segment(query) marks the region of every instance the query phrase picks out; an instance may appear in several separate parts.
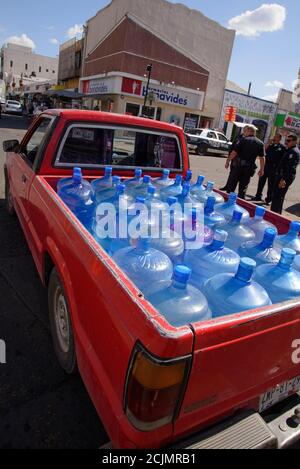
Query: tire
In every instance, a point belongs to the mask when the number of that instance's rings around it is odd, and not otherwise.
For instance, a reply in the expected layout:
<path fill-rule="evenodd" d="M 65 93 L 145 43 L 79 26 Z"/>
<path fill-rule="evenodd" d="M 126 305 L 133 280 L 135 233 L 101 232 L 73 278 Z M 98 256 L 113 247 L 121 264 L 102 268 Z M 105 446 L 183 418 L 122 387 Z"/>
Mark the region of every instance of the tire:
<path fill-rule="evenodd" d="M 206 155 L 208 146 L 204 143 L 200 143 L 202 144 L 199 144 L 198 149 L 197 147 L 196 153 L 201 156 L 205 156 Z"/>
<path fill-rule="evenodd" d="M 54 349 L 56 355 L 61 367 L 67 374 L 71 375 L 77 373 L 77 364 L 73 330 L 70 312 L 66 295 L 60 278 L 55 268 L 51 272 L 48 289 L 48 303 L 50 326 Z"/>
<path fill-rule="evenodd" d="M 10 189 L 10 187 L 7 174 L 5 174 L 5 205 L 7 213 L 11 216 L 15 216 L 15 212 L 13 200 Z"/>

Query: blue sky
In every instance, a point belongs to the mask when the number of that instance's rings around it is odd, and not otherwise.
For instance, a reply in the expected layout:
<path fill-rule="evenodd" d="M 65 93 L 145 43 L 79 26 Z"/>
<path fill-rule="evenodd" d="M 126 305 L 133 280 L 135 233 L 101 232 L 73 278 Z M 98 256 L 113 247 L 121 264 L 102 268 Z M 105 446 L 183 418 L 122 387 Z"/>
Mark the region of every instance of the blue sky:
<path fill-rule="evenodd" d="M 229 20 L 243 14 L 248 10 L 252 11 L 260 8 L 256 15 L 249 14 L 233 22 L 241 28 L 242 33 L 236 37 L 229 73 L 229 78 L 246 89 L 250 80 L 253 84 L 252 93 L 258 96 L 263 97 L 274 95 L 277 90 L 276 86 L 264 86 L 269 82 L 274 85 L 274 81 L 283 83 L 289 90 L 296 79 L 300 63 L 298 48 L 300 8 L 299 0 L 274 0 L 270 2 L 262 0 L 214 0 L 184 0 L 180 2 L 201 11 L 206 15 L 227 27 Z M 81 25 L 110 1 L 106 0 L 86 0 L 82 1 L 60 0 L 53 0 L 46 2 L 39 0 L 15 0 L 11 2 L 6 1 L 1 7 L 0 22 L 0 45 L 9 37 L 25 35 L 34 42 L 36 52 L 56 57 L 58 53 L 58 42 L 63 42 L 68 39 L 67 31 L 76 25 Z M 274 30 L 271 32 L 264 32 L 256 31 L 260 24 L 262 30 Z M 283 10 L 280 6 L 285 8 L 286 19 L 282 17 Z M 270 5 L 261 9 L 263 4 Z"/>

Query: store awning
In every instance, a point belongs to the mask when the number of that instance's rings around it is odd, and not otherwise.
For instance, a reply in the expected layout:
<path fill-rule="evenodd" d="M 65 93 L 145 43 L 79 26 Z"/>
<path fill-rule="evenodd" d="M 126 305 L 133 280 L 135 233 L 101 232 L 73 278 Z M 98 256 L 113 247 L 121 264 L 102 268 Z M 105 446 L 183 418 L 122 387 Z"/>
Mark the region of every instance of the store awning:
<path fill-rule="evenodd" d="M 48 90 L 45 94 L 49 96 L 63 98 L 76 99 L 80 99 L 84 96 L 82 94 L 75 91 L 67 90 Z"/>

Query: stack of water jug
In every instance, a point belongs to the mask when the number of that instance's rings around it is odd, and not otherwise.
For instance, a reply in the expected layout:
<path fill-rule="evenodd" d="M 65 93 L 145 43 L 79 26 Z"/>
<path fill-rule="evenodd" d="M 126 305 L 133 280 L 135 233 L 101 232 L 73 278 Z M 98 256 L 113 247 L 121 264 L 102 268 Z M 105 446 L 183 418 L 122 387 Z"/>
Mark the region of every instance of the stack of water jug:
<path fill-rule="evenodd" d="M 214 192 L 214 183 L 209 182 L 204 186 L 204 177 L 200 175 L 196 184 L 192 184 L 192 174 L 189 170 L 184 181 L 181 175 L 171 180 L 169 170 L 164 170 L 161 178 L 153 179 L 149 176 L 142 176 L 142 170 L 136 169 L 134 178 L 123 181 L 117 176 L 113 176 L 112 168 L 107 167 L 104 176 L 90 183 L 83 179 L 80 167 L 74 169 L 73 178 L 59 180 L 57 193 L 99 243 L 143 293 L 152 305 L 175 327 L 263 307 L 300 297 L 300 222 L 291 222 L 288 234 L 279 236 L 276 228 L 264 219 L 265 209 L 257 206 L 255 217 L 251 219 L 248 211 L 238 205 L 236 194 L 230 194 L 227 202 L 218 194 Z M 122 208 L 126 211 L 129 220 L 138 225 L 146 226 L 146 233 L 134 239 L 129 235 L 127 222 L 125 236 L 120 224 Z M 113 224 L 116 228 L 112 236 L 104 236 L 102 223 L 105 212 L 103 204 L 112 204 L 115 208 Z M 202 243 L 196 249 L 191 241 L 195 240 L 200 232 Z M 168 226 L 163 226 L 164 210 L 170 213 Z M 152 219 L 151 212 L 157 209 L 162 214 L 160 218 Z M 197 210 L 202 209 L 204 224 L 197 220 Z M 189 207 L 189 210 L 179 211 L 171 210 L 174 206 Z M 154 237 L 150 236 L 155 228 L 158 235 Z M 189 229 L 178 230 L 183 224 Z"/>

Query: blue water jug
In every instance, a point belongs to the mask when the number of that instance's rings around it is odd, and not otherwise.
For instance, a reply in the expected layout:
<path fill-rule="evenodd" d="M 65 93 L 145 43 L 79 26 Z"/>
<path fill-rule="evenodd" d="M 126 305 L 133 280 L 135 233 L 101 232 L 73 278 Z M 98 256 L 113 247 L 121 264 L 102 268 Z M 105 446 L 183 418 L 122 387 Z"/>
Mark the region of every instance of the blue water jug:
<path fill-rule="evenodd" d="M 113 171 L 112 167 L 106 167 L 105 170 L 104 177 L 94 180 L 92 183 L 93 188 L 95 192 L 96 193 L 102 190 L 108 189 L 112 187 L 113 180 L 112 179 L 112 171 Z"/>
<path fill-rule="evenodd" d="M 206 189 L 203 184 L 205 179 L 205 176 L 201 175 L 198 178 L 197 183 L 192 186 L 190 192 L 193 197 L 200 198 L 206 190 Z"/>
<path fill-rule="evenodd" d="M 224 246 L 227 239 L 227 233 L 221 230 L 216 230 L 214 240 L 211 245 L 202 248 L 198 250 L 190 250 L 185 255 L 184 262 L 192 271 L 191 283 L 197 288 L 202 288 L 204 284 L 208 279 L 221 272 L 232 273 L 236 273 L 240 262 L 240 258 L 238 254 Z"/>
<path fill-rule="evenodd" d="M 170 175 L 170 170 L 165 169 L 164 168 L 162 177 L 154 179 L 153 181 L 153 185 L 158 189 L 156 190 L 160 190 L 162 189 L 170 186 L 173 185 L 174 181 L 174 180 L 169 177 Z"/>
<path fill-rule="evenodd" d="M 210 245 L 213 241 L 214 237 L 214 233 L 212 229 L 205 225 L 197 219 L 197 209 L 192 209 L 191 220 L 187 219 L 185 220 L 185 224 L 183 234 L 183 239 L 185 243 L 185 250 L 187 250 L 187 246 L 192 242 L 194 243 L 198 240 L 203 243 L 199 248 Z M 200 237 L 199 235 L 200 232 Z"/>
<path fill-rule="evenodd" d="M 152 180 L 151 176 L 145 175 L 143 178 L 142 184 L 132 188 L 130 188 L 129 193 L 131 195 L 135 198 L 135 197 L 139 196 L 143 197 L 147 197 L 149 187 L 153 187 Z"/>
<path fill-rule="evenodd" d="M 215 211 L 215 199 L 213 196 L 209 196 L 207 200 L 204 211 L 204 222 L 205 226 L 207 226 L 212 229 L 215 229 L 222 226 L 226 224 L 226 220 L 224 216 L 222 214 Z"/>
<path fill-rule="evenodd" d="M 100 222 L 102 220 L 97 217 L 97 213 L 92 227 L 91 232 L 96 241 L 97 241 L 108 254 L 112 256 L 117 251 L 126 247 L 130 246 L 130 240 L 128 234 L 128 227 L 126 221 L 123 230 L 121 225 L 124 223 L 122 218 L 120 218 L 119 212 L 115 212 L 115 214 L 109 214 L 105 221 L 107 221 L 107 226 Z M 114 227 L 114 230 L 111 228 Z M 110 232 L 110 228 L 112 231 Z"/>
<path fill-rule="evenodd" d="M 174 184 L 171 185 L 167 187 L 161 189 L 160 193 L 160 197 L 161 199 L 166 201 L 170 197 L 175 197 L 179 196 L 182 192 L 182 176 L 177 174 Z"/>
<path fill-rule="evenodd" d="M 155 187 L 151 185 L 148 189 L 148 193 L 146 199 L 145 197 L 145 202 L 149 210 L 154 211 L 158 211 L 165 212 L 167 209 L 168 205 L 159 198 Z"/>
<path fill-rule="evenodd" d="M 254 279 L 265 288 L 274 304 L 300 297 L 300 273 L 293 268 L 293 264 L 296 256 L 296 252 L 285 247 L 282 251 L 281 258 L 278 264 L 276 265 L 267 264 L 259 266 L 256 271 Z"/>
<path fill-rule="evenodd" d="M 61 184 L 59 189 L 58 194 L 64 202 L 77 217 L 84 226 L 88 229 L 90 229 L 94 219 L 96 205 L 95 204 L 95 194 L 91 184 L 83 179 L 81 169 L 79 168 L 74 168 L 73 175 L 68 182 L 65 178 L 64 184 Z"/>
<path fill-rule="evenodd" d="M 257 265 L 268 264 L 276 264 L 279 262 L 281 255 L 280 250 L 274 247 L 274 243 L 277 235 L 275 230 L 269 227 L 265 232 L 263 240 L 261 243 L 257 243 L 257 241 L 253 241 L 247 242 L 242 244 L 238 251 L 239 255 L 242 257 L 247 257 L 251 258 L 256 261 Z"/>
<path fill-rule="evenodd" d="M 171 261 L 168 256 L 161 252 L 150 247 L 150 238 L 144 239 L 140 238 L 135 247 L 130 247 L 119 250 L 114 254 L 113 258 L 118 265 L 135 284 L 142 291 L 154 283 L 171 279 L 173 272 L 173 266 Z"/>
<path fill-rule="evenodd" d="M 206 321 L 211 319 L 211 314 L 206 299 L 200 291 L 192 286 L 188 283 L 190 278 L 191 272 L 189 268 L 181 265 L 175 268 L 172 280 L 156 283 L 145 291 L 145 297 L 165 318 L 169 323 L 175 327 L 179 327 L 202 321 Z"/>
<path fill-rule="evenodd" d="M 300 240 L 299 236 L 300 232 L 300 222 L 293 221 L 292 223 L 291 221 L 289 232 L 285 235 L 276 237 L 275 246 L 281 249 L 285 247 L 294 250 L 298 254 L 300 254 Z"/>
<path fill-rule="evenodd" d="M 223 228 L 228 234 L 228 237 L 226 243 L 226 247 L 235 251 L 237 251 L 243 243 L 253 241 L 255 240 L 255 233 L 246 225 L 241 223 L 242 219 L 242 212 L 234 211 L 232 219 L 230 223 L 226 224 Z"/>
<path fill-rule="evenodd" d="M 242 217 L 242 223 L 246 223 L 250 218 L 249 212 L 248 211 L 237 204 L 237 196 L 235 193 L 231 193 L 227 202 L 224 203 L 216 206 L 216 209 L 220 214 L 221 212 L 229 223 L 232 218 L 233 214 L 234 211 L 238 211 L 242 212 L 243 216 Z"/>
<path fill-rule="evenodd" d="M 133 188 L 141 185 L 143 181 L 142 174 L 142 170 L 140 169 L 136 169 L 134 178 L 128 179 L 123 181 L 124 185 L 125 183 L 126 189 L 131 189 Z"/>
<path fill-rule="evenodd" d="M 254 309 L 262 308 L 272 304 L 268 294 L 263 287 L 253 280 L 253 275 L 257 264 L 251 259 L 242 257 L 238 270 L 236 274 L 225 273 L 217 275 L 207 281 L 203 288 L 203 292 L 207 299 L 213 318 L 221 317 Z"/>
<path fill-rule="evenodd" d="M 296 270 L 300 272 L 300 255 L 297 255 L 294 261 L 294 265 L 293 266 Z"/>
<path fill-rule="evenodd" d="M 257 242 L 261 242 L 263 239 L 265 232 L 267 228 L 271 228 L 275 229 L 278 234 L 276 227 L 272 224 L 263 219 L 265 218 L 264 217 L 266 212 L 265 208 L 261 207 L 256 207 L 255 217 L 250 219 L 246 222 L 247 227 L 251 229 L 255 234 L 255 238 Z"/>
<path fill-rule="evenodd" d="M 184 182 L 190 184 L 192 181 L 193 174 L 191 170 L 188 170 L 186 173 L 186 174 Z"/>
<path fill-rule="evenodd" d="M 110 187 L 103 187 L 98 190 L 95 190 L 95 194 L 97 203 L 101 203 L 101 202 L 110 198 L 114 196 L 116 191 L 117 185 L 118 187 L 121 183 L 121 178 L 118 176 L 113 176 L 112 179 L 112 183 Z M 97 187 L 97 180 L 96 180 L 92 182 L 92 188 Z"/>

